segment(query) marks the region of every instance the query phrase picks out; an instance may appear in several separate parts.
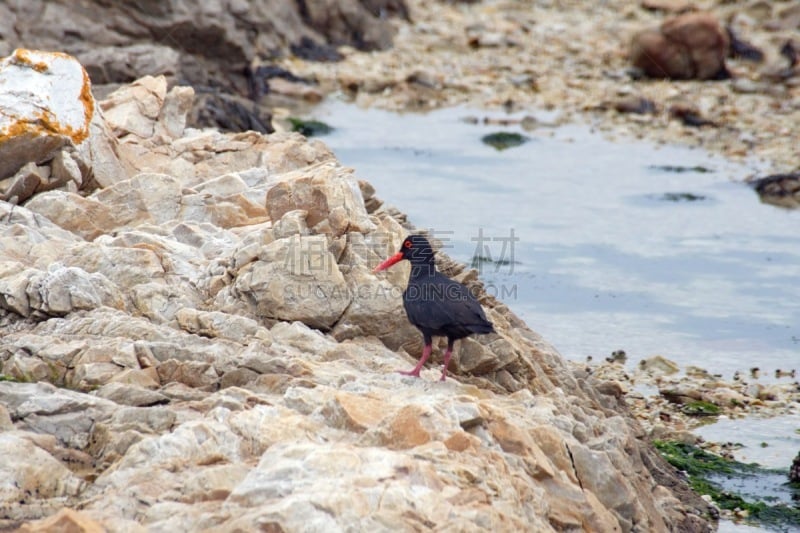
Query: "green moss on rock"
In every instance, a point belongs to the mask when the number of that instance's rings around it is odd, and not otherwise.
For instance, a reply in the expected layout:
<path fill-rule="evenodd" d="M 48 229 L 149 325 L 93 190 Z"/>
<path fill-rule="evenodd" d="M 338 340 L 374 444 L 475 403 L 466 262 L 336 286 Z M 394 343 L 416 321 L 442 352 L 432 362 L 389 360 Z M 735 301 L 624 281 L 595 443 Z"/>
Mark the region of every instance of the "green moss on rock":
<path fill-rule="evenodd" d="M 782 531 L 800 524 L 800 509 L 782 503 L 772 504 L 765 501 L 752 501 L 745 499 L 742 495 L 726 490 L 711 478 L 722 476 L 729 477 L 738 476 L 742 477 L 775 474 L 774 470 L 764 469 L 755 464 L 748 464 L 726 459 L 689 444 L 675 441 L 654 441 L 654 446 L 669 463 L 687 474 L 691 488 L 700 495 L 709 495 L 720 509 L 747 513 L 748 521 Z"/>

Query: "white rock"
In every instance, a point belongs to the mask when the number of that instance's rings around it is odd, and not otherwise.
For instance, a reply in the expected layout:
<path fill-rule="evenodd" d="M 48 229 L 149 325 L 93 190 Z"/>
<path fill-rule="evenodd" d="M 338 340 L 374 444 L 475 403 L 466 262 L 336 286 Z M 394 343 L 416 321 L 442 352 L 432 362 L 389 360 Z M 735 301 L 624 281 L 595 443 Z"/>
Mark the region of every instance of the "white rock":
<path fill-rule="evenodd" d="M 163 76 L 146 76 L 129 85 L 122 87 L 110 95 L 101 104 L 106 121 L 112 129 L 113 134 L 118 138 L 130 134 L 145 139 L 151 138 L 155 130 L 155 122 L 159 116 L 167 93 L 167 82 Z"/>
<path fill-rule="evenodd" d="M 96 418 L 102 418 L 109 415 L 115 408 L 115 404 L 107 400 L 95 398 L 81 393 L 65 389 L 59 389 L 47 383 L 22 383 L 0 382 L 0 399 L 7 408 L 12 417 L 16 419 L 24 418 L 33 414 L 44 416 L 48 416 L 65 413 L 93 413 Z"/>
<path fill-rule="evenodd" d="M 148 173 L 141 173 L 127 180 L 118 182 L 111 186 L 96 193 L 93 198 L 111 209 L 114 214 L 118 226 L 131 225 L 131 226 L 145 222 L 162 223 L 177 219 L 181 209 L 181 185 L 179 180 L 174 177 L 162 174 Z"/>
<path fill-rule="evenodd" d="M 206 312 L 184 307 L 175 313 L 175 318 L 183 329 L 189 332 L 207 337 L 220 337 L 245 343 L 248 337 L 256 338 L 267 345 L 271 342 L 271 332 L 254 320 L 245 317 L 219 312 Z"/>
<path fill-rule="evenodd" d="M 95 104 L 92 96 L 89 78 L 82 66 L 75 58 L 62 53 L 17 49 L 10 56 L 0 60 L 0 179 L 13 175 L 24 163 L 46 161 L 59 148 L 68 143 L 79 145 L 87 138 Z"/>
<path fill-rule="evenodd" d="M 316 328 L 329 328 L 336 322 L 350 302 L 351 298 L 345 281 L 333 255 L 328 250 L 328 240 L 324 235 L 280 239 L 269 244 L 261 250 L 258 261 L 246 264 L 238 273 L 233 287 L 246 303 L 253 305 L 257 314 L 262 317 L 290 321 L 298 320 Z"/>
<path fill-rule="evenodd" d="M 37 499 L 44 499 L 68 496 L 76 496 L 84 486 L 84 482 L 67 469 L 62 463 L 40 448 L 32 445 L 30 441 L 8 432 L 0 433 L 0 456 L 4 457 L 0 464 L 0 506 L 4 507 L 30 498 Z"/>
<path fill-rule="evenodd" d="M 123 298 L 121 292 L 110 280 L 100 273 L 94 273 L 90 274 L 79 268 L 66 266 L 55 263 L 45 275 L 34 277 L 27 289 L 29 300 L 36 309 L 51 315 L 61 315 L 80 310 L 92 309 L 97 307 L 104 306 L 120 309 L 124 308 Z"/>

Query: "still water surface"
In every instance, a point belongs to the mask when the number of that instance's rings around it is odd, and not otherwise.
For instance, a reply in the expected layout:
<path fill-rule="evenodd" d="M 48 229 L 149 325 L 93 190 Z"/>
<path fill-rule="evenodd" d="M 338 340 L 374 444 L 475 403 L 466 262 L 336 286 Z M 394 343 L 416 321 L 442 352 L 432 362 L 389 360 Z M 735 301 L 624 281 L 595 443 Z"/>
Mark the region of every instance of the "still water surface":
<path fill-rule="evenodd" d="M 526 132 L 516 125 L 502 127 L 464 122 L 465 117 L 485 114 L 463 109 L 447 109 L 425 114 L 395 114 L 333 101 L 315 110 L 315 116 L 337 128 L 323 139 L 343 162 L 376 187 L 379 197 L 405 211 L 416 226 L 430 229 L 446 244 L 449 255 L 469 264 L 476 255 L 493 260 L 480 263 L 481 274 L 490 289 L 568 358 L 603 357 L 618 349 L 626 350 L 631 363 L 658 353 L 682 365 L 697 365 L 730 378 L 734 371 L 758 365 L 767 376 L 777 369 L 800 368 L 800 213 L 761 204 L 753 190 L 735 181 L 758 172 L 757 164 L 739 165 L 700 150 L 642 142 L 611 142 L 585 125 L 569 125 Z M 483 135 L 498 131 L 516 131 L 531 138 L 525 145 L 499 151 L 480 142 Z"/>

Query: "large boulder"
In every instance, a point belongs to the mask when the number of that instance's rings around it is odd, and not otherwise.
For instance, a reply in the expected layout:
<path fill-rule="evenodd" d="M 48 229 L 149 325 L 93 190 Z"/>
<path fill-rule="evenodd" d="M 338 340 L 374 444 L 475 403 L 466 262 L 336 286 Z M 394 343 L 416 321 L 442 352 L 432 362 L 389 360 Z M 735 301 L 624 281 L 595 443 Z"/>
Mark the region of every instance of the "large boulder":
<path fill-rule="evenodd" d="M 8 178 L 26 163 L 45 161 L 54 155 L 55 151 L 68 143 L 78 145 L 88 137 L 95 104 L 88 76 L 79 62 L 68 55 L 21 49 L 17 49 L 9 56 L 0 61 L 0 162 L 0 179 Z"/>
<path fill-rule="evenodd" d="M 300 321 L 317 328 L 328 329 L 338 320 L 351 301 L 347 285 L 334 256 L 329 249 L 328 239 L 323 235 L 301 237 L 297 236 L 277 240 L 269 244 L 259 253 L 258 260 L 245 265 L 237 274 L 233 289 L 242 300 L 254 307 L 255 314 L 268 319 L 288 321 Z"/>
<path fill-rule="evenodd" d="M 266 200 L 267 211 L 272 221 L 277 221 L 290 211 L 301 210 L 305 211 L 305 223 L 314 233 L 327 233 L 338 237 L 347 232 L 367 233 L 374 229 L 374 225 L 369 219 L 357 181 L 344 174 L 341 166 L 330 162 L 326 162 L 286 174 L 268 189 Z"/>
<path fill-rule="evenodd" d="M 126 170 L 117 157 L 115 140 L 109 134 L 96 108 L 88 76 L 79 62 L 74 58 L 62 53 L 17 49 L 10 56 L 0 60 L 0 200 L 20 204 L 36 193 L 58 188 L 73 192 L 92 188 L 113 181 L 126 174 Z"/>
<path fill-rule="evenodd" d="M 728 77 L 725 59 L 729 54 L 730 40 L 728 33 L 711 13 L 688 13 L 667 20 L 658 28 L 644 30 L 634 36 L 631 43 L 630 56 L 633 65 L 643 70 L 646 75 L 653 78 L 688 79 L 710 80 Z"/>

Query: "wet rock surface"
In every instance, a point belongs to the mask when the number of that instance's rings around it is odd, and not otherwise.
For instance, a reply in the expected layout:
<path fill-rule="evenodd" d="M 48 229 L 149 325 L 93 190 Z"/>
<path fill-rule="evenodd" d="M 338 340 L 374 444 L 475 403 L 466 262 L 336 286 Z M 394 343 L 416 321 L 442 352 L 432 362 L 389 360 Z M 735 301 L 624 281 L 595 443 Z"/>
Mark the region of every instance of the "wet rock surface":
<path fill-rule="evenodd" d="M 753 415 L 768 417 L 800 413 L 800 390 L 794 370 L 779 371 L 765 380 L 756 369 L 736 373 L 730 380 L 697 366 L 681 368 L 675 363 L 661 356 L 654 356 L 640 362 L 634 370 L 626 367 L 623 361 L 608 360 L 601 362 L 569 362 L 576 374 L 592 379 L 601 391 L 613 392 L 612 397 L 624 400 L 644 429 L 657 439 L 689 440 L 693 443 L 700 442 L 690 431 L 719 417 L 738 418 Z M 719 443 L 709 443 L 713 451 L 719 451 Z"/>
<path fill-rule="evenodd" d="M 679 500 L 670 488 L 682 483 L 649 446 L 645 434 L 624 408 L 575 373 L 556 352 L 503 305 L 484 293 L 480 299 L 499 333 L 464 341 L 450 381 L 438 383 L 438 368 L 424 368 L 421 380 L 393 373 L 420 354 L 420 336 L 405 320 L 400 293 L 408 272 L 402 267 L 377 278 L 370 269 L 398 247 L 410 228 L 402 216 L 379 201 L 322 143 L 294 134 L 222 133 L 185 127 L 193 92 L 153 76 L 123 87 L 98 103 L 106 119 L 92 135 L 106 135 L 124 172 L 79 194 L 59 187 L 18 205 L 0 201 L 0 373 L 0 439 L 4 457 L 0 506 L 2 528 L 82 527 L 86 529 L 253 530 L 444 528 L 460 529 L 706 531 L 707 504 L 688 493 Z M 481 287 L 465 268 L 440 253 L 439 266 L 447 274 Z M 88 164 L 104 166 L 101 151 Z M 657 480 L 647 466 L 662 465 Z"/>
<path fill-rule="evenodd" d="M 762 202 L 782 207 L 791 208 L 796 208 L 800 207 L 800 172 L 794 172 L 785 174 L 778 174 L 752 180 L 750 184 L 758 194 Z"/>

